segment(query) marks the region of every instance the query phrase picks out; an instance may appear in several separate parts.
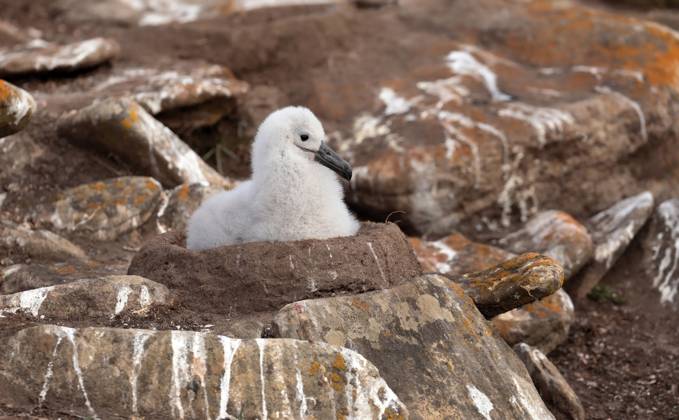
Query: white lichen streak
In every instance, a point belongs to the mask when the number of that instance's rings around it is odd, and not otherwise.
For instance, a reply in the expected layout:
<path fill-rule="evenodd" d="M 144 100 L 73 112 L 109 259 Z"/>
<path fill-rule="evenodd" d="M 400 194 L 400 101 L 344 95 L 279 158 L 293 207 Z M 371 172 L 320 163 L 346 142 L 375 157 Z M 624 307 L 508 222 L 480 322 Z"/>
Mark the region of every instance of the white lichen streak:
<path fill-rule="evenodd" d="M 451 271 L 451 263 L 456 259 L 457 253 L 451 248 L 442 240 L 431 242 L 430 241 L 429 245 L 436 249 L 436 252 L 444 255 L 447 261 L 443 262 L 439 262 L 436 258 L 435 266 L 436 270 L 441 274 L 445 274 Z"/>
<path fill-rule="evenodd" d="M 353 412 L 353 418 L 361 419 L 366 418 L 373 418 L 382 419 L 389 407 L 395 410 L 399 409 L 399 401 L 396 395 L 381 377 L 372 377 L 367 375 L 363 377 L 358 376 L 357 372 L 366 372 L 368 369 L 368 362 L 361 354 L 342 347 L 341 352 L 347 366 L 346 375 L 347 388 L 354 387 L 354 393 L 347 389 L 347 408 Z M 376 407 L 378 410 L 377 417 L 373 414 L 372 407 Z M 349 398 L 349 395 L 355 395 L 355 398 Z"/>
<path fill-rule="evenodd" d="M 511 374 L 511 378 L 516 390 L 516 396 L 512 396 L 509 403 L 513 403 L 517 408 L 521 408 L 527 415 L 529 419 L 538 420 L 545 420 L 554 419 L 554 417 L 549 410 L 545 407 L 544 403 L 538 394 L 532 382 L 523 378 L 512 372 Z"/>
<path fill-rule="evenodd" d="M 385 105 L 384 115 L 388 116 L 392 115 L 405 114 L 411 109 L 411 105 L 410 101 L 398 95 L 393 89 L 389 88 L 382 88 L 379 94 L 379 98 Z"/>
<path fill-rule="evenodd" d="M 379 270 L 381 277 L 386 287 L 387 285 L 388 287 L 388 282 L 385 275 L 378 258 L 374 250 L 373 246 L 371 242 L 367 242 L 367 244 Z"/>
<path fill-rule="evenodd" d="M 12 295 L 0 296 L 0 312 L 15 313 L 19 311 L 27 312 L 34 317 L 38 317 L 41 307 L 49 292 L 53 290 L 54 286 L 40 288 L 29 290 L 13 294 Z"/>
<path fill-rule="evenodd" d="M 48 392 L 51 379 L 53 375 L 53 370 L 54 360 L 56 356 L 59 346 L 63 339 L 63 336 L 58 336 L 49 362 L 47 368 L 44 378 L 43 386 L 39 395 L 39 401 L 38 406 L 41 407 L 45 400 Z"/>
<path fill-rule="evenodd" d="M 130 376 L 130 381 L 132 397 L 132 410 L 135 415 L 138 415 L 138 378 L 144 353 L 144 345 L 152 333 L 148 331 L 139 330 L 135 332 L 133 340 L 133 353 L 132 358 L 133 364 L 132 368 L 133 370 L 131 378 Z"/>
<path fill-rule="evenodd" d="M 77 377 L 79 386 L 83 394 L 86 406 L 94 419 L 99 419 L 91 404 L 85 387 L 83 374 L 80 367 L 79 360 L 78 350 L 75 338 L 75 329 L 67 327 L 58 327 L 61 334 L 68 338 L 72 346 L 72 361 L 73 369 Z"/>
<path fill-rule="evenodd" d="M 474 385 L 466 384 L 469 396 L 474 404 L 478 412 L 487 420 L 491 420 L 490 412 L 495 408 L 491 401 L 486 394 L 481 391 Z"/>
<path fill-rule="evenodd" d="M 295 363 L 296 399 L 299 403 L 299 417 L 303 419 L 307 415 L 308 407 L 307 402 L 307 398 L 305 394 L 303 380 L 299 366 L 297 356 L 297 351 L 293 352 L 294 363 Z M 296 342 L 294 346 L 297 346 Z"/>
<path fill-rule="evenodd" d="M 656 243 L 653 249 L 653 259 L 656 273 L 653 279 L 653 285 L 660 293 L 660 299 L 661 303 L 674 303 L 679 287 L 679 200 L 674 199 L 663 203 L 657 208 L 656 215 L 661 231 L 655 239 Z"/>
<path fill-rule="evenodd" d="M 221 419 L 231 418 L 227 412 L 230 393 L 231 371 L 231 367 L 237 350 L 241 343 L 241 340 L 228 338 L 229 337 L 219 336 L 219 339 L 222 345 L 224 358 L 223 373 L 220 383 L 220 399 L 219 414 L 218 418 Z"/>
<path fill-rule="evenodd" d="M 128 285 L 123 285 L 119 287 L 116 299 L 116 303 L 115 307 L 114 312 L 110 317 L 113 318 L 121 313 L 125 308 L 127 304 L 129 296 L 132 292 L 132 290 Z"/>
<path fill-rule="evenodd" d="M 600 87 L 595 88 L 597 92 L 612 95 L 617 98 L 621 101 L 629 106 L 637 115 L 639 120 L 640 128 L 640 133 L 644 143 L 648 140 L 646 119 L 642 109 L 639 103 L 635 101 L 623 94 L 608 87 L 598 86 Z"/>
<path fill-rule="evenodd" d="M 145 285 L 141 285 L 139 295 L 139 301 L 140 309 L 143 310 L 147 308 L 151 303 L 151 298 L 148 287 Z"/>
<path fill-rule="evenodd" d="M 499 117 L 516 119 L 531 125 L 536 133 L 538 142 L 540 146 L 544 146 L 547 141 L 547 135 L 553 133 L 560 133 L 568 126 L 574 125 L 575 121 L 572 115 L 565 111 L 553 108 L 549 108 L 536 106 L 518 102 L 513 102 L 498 111 Z"/>
<path fill-rule="evenodd" d="M 596 236 L 601 237 L 603 236 L 604 240 L 595 240 L 596 244 L 594 257 L 597 262 L 605 264 L 605 268 L 610 268 L 619 254 L 630 243 L 634 236 L 645 220 L 637 220 L 633 217 L 633 213 L 644 208 L 652 208 L 654 201 L 653 195 L 649 192 L 643 193 L 626 199 L 621 201 L 612 207 L 594 216 L 591 220 L 592 224 L 597 227 L 598 232 Z"/>
<path fill-rule="evenodd" d="M 454 74 L 466 75 L 480 79 L 484 82 L 486 88 L 494 101 L 507 101 L 511 99 L 510 96 L 500 91 L 497 85 L 497 76 L 490 68 L 479 62 L 469 51 L 453 51 L 447 55 L 446 60 L 448 66 Z"/>
<path fill-rule="evenodd" d="M 265 339 L 257 339 L 255 340 L 259 350 L 259 360 L 260 376 L 261 396 L 262 416 L 262 420 L 268 420 L 268 415 L 266 399 L 265 384 L 264 363 Z"/>
<path fill-rule="evenodd" d="M 189 333 L 177 331 L 171 331 L 172 363 L 172 384 L 170 392 L 170 400 L 172 403 L 172 413 L 174 417 L 183 418 L 185 417 L 182 399 L 181 392 L 186 382 L 188 375 L 188 366 L 187 362 L 189 341 L 188 336 Z"/>

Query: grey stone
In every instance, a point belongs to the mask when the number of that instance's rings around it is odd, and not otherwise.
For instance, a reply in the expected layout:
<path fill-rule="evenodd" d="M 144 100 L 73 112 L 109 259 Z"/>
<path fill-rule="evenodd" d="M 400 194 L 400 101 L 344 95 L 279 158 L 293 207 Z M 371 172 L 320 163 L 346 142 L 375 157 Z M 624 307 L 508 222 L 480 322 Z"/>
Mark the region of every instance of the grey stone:
<path fill-rule="evenodd" d="M 515 352 L 524 363 L 538 391 L 549 408 L 559 419 L 578 420 L 584 420 L 586 417 L 584 409 L 578 397 L 554 364 L 538 349 L 530 346 L 524 343 L 519 343 L 514 348 Z"/>
<path fill-rule="evenodd" d="M 80 417 L 105 418 L 130 417 L 177 418 L 315 418 L 408 418 L 408 411 L 380 376 L 378 370 L 359 353 L 321 343 L 311 343 L 294 340 L 240 340 L 197 332 L 93 328 L 76 329 L 51 325 L 42 325 L 21 330 L 0 340 L 0 403 L 30 411 L 42 407 Z"/>
<path fill-rule="evenodd" d="M 482 419 L 498 418 L 515 419 L 535 418 L 544 419 L 553 418 L 541 400 L 521 362 L 503 340 L 493 331 L 461 288 L 443 276 L 427 275 L 391 289 L 350 296 L 301 301 L 288 305 L 279 312 L 274 321 L 274 332 L 281 337 L 320 341 L 356 350 L 374 363 L 390 386 L 407 406 L 413 419 L 445 418 Z"/>

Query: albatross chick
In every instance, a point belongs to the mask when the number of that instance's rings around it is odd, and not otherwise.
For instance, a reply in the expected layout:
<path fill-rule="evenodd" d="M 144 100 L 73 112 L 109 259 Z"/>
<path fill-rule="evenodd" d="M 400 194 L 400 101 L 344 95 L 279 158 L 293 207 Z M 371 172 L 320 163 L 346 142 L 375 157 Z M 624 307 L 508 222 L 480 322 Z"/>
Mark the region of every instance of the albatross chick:
<path fill-rule="evenodd" d="M 203 203 L 189 220 L 187 231 L 187 248 L 197 250 L 254 241 L 287 241 L 307 239 L 322 239 L 353 235 L 359 230 L 359 223 L 349 211 L 343 200 L 343 190 L 337 175 L 350 181 L 352 173 L 351 166 L 326 145 L 323 126 L 311 111 L 303 107 L 287 107 L 271 113 L 260 126 L 252 146 L 252 177 L 232 190 L 216 194 Z"/>

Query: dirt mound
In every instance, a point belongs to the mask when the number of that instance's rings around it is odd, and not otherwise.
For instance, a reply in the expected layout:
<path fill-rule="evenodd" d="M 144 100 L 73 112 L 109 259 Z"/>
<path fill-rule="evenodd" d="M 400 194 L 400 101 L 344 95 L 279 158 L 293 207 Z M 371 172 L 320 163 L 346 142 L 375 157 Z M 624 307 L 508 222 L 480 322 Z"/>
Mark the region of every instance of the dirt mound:
<path fill-rule="evenodd" d="M 308 240 L 288 242 L 255 242 L 200 251 L 186 250 L 184 234 L 172 232 L 154 238 L 144 246 L 131 262 L 128 272 L 154 280 L 178 291 L 181 300 L 187 307 L 203 311 L 233 315 L 280 309 L 283 305 L 300 300 L 344 294 L 354 294 L 398 285 L 421 274 L 421 268 L 404 235 L 395 224 L 366 223 L 357 236 L 324 240 Z"/>

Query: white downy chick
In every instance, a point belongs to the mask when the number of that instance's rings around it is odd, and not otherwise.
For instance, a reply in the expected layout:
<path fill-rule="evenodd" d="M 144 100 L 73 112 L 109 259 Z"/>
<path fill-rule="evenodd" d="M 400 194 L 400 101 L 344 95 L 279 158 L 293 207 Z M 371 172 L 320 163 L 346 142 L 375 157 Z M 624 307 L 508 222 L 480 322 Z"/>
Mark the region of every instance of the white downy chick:
<path fill-rule="evenodd" d="M 359 223 L 349 211 L 343 200 L 343 190 L 337 174 L 350 181 L 352 175 L 351 166 L 326 145 L 324 131 L 321 123 L 309 109 L 302 107 L 286 107 L 272 113 L 260 125 L 252 147 L 252 177 L 232 190 L 219 193 L 205 201 L 190 218 L 187 229 L 187 248 L 197 250 L 254 241 L 287 241 L 307 239 L 321 239 L 355 235 L 359 228 Z"/>

